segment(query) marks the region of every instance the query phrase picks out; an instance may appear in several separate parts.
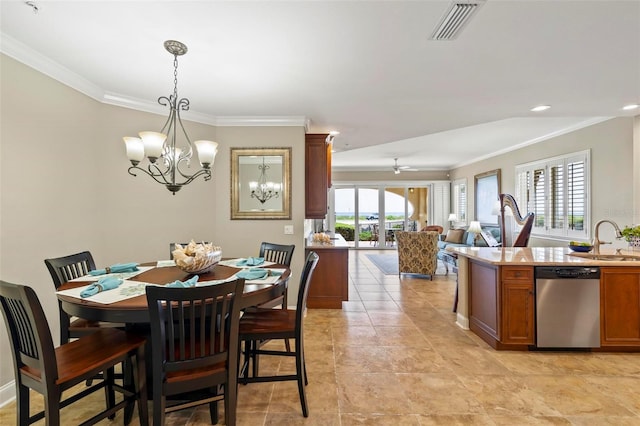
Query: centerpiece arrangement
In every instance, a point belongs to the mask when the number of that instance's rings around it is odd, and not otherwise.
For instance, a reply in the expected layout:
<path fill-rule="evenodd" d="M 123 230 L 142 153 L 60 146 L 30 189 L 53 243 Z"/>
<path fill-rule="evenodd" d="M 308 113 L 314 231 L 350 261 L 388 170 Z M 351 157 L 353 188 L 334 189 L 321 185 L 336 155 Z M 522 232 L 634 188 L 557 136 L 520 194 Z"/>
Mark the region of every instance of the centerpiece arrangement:
<path fill-rule="evenodd" d="M 196 243 L 193 239 L 189 244 L 185 245 L 176 244 L 172 254 L 177 267 L 188 273 L 195 274 L 200 274 L 208 272 L 222 259 L 222 252 L 221 247 L 208 243 Z"/>
<path fill-rule="evenodd" d="M 331 243 L 331 239 L 329 235 L 325 233 L 314 233 L 312 236 L 312 241 L 316 243 L 326 244 L 330 244 Z"/>
<path fill-rule="evenodd" d="M 624 228 L 621 232 L 623 237 L 629 244 L 630 250 L 640 250 L 640 224 L 635 226 L 628 226 Z"/>

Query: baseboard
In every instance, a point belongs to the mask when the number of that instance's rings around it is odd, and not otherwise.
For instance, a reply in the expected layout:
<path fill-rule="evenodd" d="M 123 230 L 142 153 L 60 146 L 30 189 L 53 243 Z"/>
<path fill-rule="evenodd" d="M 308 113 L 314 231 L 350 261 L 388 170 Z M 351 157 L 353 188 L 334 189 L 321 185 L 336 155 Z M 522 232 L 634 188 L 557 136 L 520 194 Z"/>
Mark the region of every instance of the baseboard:
<path fill-rule="evenodd" d="M 1 408 L 14 401 L 16 397 L 15 379 L 0 387 L 0 408 Z"/>
<path fill-rule="evenodd" d="M 465 330 L 469 330 L 469 319 L 463 316 L 462 314 L 458 313 L 457 315 L 456 324 L 461 328 Z"/>

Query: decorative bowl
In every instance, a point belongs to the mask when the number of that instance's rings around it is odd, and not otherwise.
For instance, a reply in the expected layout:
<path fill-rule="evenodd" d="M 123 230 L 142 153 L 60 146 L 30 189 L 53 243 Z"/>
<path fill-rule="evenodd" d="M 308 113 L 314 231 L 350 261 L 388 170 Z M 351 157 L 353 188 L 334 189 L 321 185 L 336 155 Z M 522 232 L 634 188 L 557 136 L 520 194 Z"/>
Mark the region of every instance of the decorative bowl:
<path fill-rule="evenodd" d="M 201 274 L 209 272 L 222 258 L 222 252 L 220 248 L 208 243 L 196 244 L 193 241 L 186 246 L 182 246 L 176 243 L 176 248 L 173 252 L 174 259 L 177 267 L 186 272 L 193 274 Z"/>
<path fill-rule="evenodd" d="M 570 243 L 569 247 L 572 251 L 577 252 L 585 252 L 583 253 L 590 252 L 593 248 L 593 246 L 591 245 L 586 246 L 582 245 L 571 245 Z"/>

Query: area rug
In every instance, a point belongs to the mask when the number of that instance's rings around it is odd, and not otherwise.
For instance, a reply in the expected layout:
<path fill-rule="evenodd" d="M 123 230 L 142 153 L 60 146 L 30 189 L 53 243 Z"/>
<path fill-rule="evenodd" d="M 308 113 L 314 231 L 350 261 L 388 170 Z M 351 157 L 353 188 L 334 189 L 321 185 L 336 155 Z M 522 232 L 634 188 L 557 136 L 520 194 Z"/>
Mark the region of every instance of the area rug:
<path fill-rule="evenodd" d="M 398 275 L 399 271 L 398 266 L 398 260 L 397 253 L 393 252 L 395 253 L 389 254 L 366 254 L 367 258 L 385 275 Z"/>

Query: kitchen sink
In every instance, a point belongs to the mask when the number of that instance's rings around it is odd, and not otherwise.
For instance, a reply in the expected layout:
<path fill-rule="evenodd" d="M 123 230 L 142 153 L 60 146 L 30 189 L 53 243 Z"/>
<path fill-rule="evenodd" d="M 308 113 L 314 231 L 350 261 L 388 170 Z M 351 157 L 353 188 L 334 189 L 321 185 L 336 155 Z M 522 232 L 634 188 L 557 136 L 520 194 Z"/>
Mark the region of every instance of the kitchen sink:
<path fill-rule="evenodd" d="M 568 256 L 578 257 L 595 260 L 608 261 L 640 261 L 640 255 L 620 254 L 605 254 L 589 253 L 575 252 L 573 253 L 569 253 Z"/>

